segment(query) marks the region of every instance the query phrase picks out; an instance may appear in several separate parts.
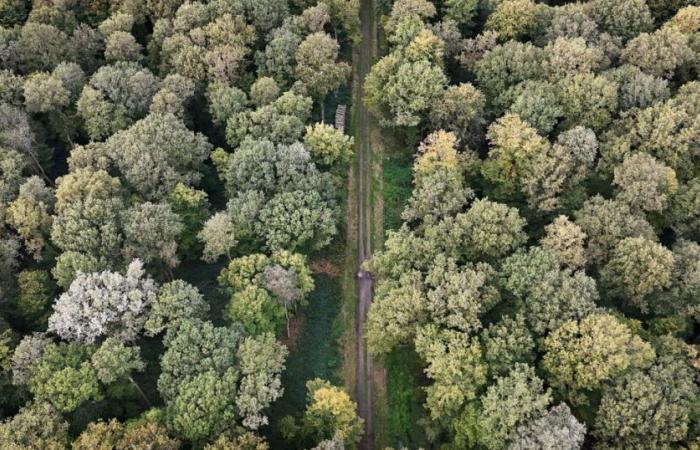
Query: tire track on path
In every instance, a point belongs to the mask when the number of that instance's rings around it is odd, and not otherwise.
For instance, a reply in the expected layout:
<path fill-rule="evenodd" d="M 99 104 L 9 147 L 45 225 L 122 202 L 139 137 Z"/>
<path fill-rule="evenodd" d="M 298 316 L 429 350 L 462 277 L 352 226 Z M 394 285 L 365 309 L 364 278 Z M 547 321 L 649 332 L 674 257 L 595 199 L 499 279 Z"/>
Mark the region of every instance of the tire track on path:
<path fill-rule="evenodd" d="M 372 359 L 366 348 L 364 337 L 364 329 L 367 312 L 372 301 L 373 285 L 372 275 L 361 269 L 362 263 L 372 257 L 372 218 L 372 152 L 370 135 L 371 131 L 370 115 L 364 103 L 363 82 L 371 67 L 375 44 L 374 4 L 372 0 L 360 0 L 361 41 L 358 54 L 355 61 L 357 81 L 355 85 L 356 92 L 355 99 L 358 103 L 358 126 L 357 191 L 358 229 L 357 240 L 358 250 L 357 299 L 358 303 L 356 324 L 357 348 L 357 393 L 358 413 L 364 419 L 365 433 L 359 447 L 368 450 L 373 449 L 374 437 L 372 415 Z"/>

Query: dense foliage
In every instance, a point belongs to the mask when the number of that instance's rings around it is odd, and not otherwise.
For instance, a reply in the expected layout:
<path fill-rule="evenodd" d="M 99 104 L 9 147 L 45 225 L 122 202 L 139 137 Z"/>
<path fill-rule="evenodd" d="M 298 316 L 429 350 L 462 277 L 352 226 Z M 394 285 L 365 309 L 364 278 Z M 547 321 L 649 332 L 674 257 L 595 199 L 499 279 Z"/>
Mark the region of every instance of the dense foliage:
<path fill-rule="evenodd" d="M 270 408 L 284 393 L 282 378 L 291 343 L 290 321 L 315 287 L 307 255 L 327 246 L 338 234 L 343 177 L 353 153 L 354 139 L 322 121 L 350 80 L 349 50 L 359 37 L 358 0 L 291 1 L 283 0 L 221 0 L 186 2 L 179 0 L 57 2 L 14 0 L 0 2 L 0 449 L 267 449 L 280 424 L 270 422 Z M 306 420 L 310 446 L 335 438 L 354 446 L 362 432 L 352 399 L 341 389 L 319 379 L 321 393 Z M 342 417 L 336 422 L 326 420 L 326 410 L 334 414 L 336 397 L 343 401 Z M 198 281 L 189 275 L 204 267 L 210 277 Z M 212 269 L 220 272 L 221 296 L 217 291 Z M 222 308 L 220 298 L 225 295 L 231 300 Z"/>
<path fill-rule="evenodd" d="M 361 45 L 359 0 L 120 0 L 88 1 L 0 0 L 0 449 L 269 449 L 273 438 L 292 448 L 355 449 L 365 430 L 351 395 L 324 379 L 306 379 L 306 402 L 282 420 L 270 408 L 284 395 L 284 366 L 304 321 L 294 315 L 313 306 L 313 269 L 334 241 L 342 242 L 345 175 L 353 159 L 354 139 L 325 121 L 350 84 L 352 46 Z M 413 154 L 413 190 L 400 214 L 401 222 L 365 267 L 373 275 L 375 297 L 363 335 L 371 352 L 394 367 L 401 358 L 413 358 L 401 381 L 408 398 L 419 398 L 423 411 L 401 411 L 400 423 L 423 429 L 429 448 L 528 449 L 692 449 L 700 447 L 698 323 L 700 315 L 700 11 L 697 0 L 591 0 L 584 2 L 515 0 L 381 0 L 370 14 L 380 25 L 381 52 L 366 78 L 352 80 L 381 132 Z M 206 267 L 209 279 L 193 280 L 198 269 Z"/>
<path fill-rule="evenodd" d="M 700 135 L 699 116 L 700 9 L 695 2 L 596 0 L 582 3 L 505 0 L 493 2 L 398 0 L 386 4 L 382 23 L 389 49 L 365 79 L 366 104 L 388 133 L 417 150 L 413 166 L 413 192 L 402 213 L 404 224 L 389 233 L 383 248 L 365 265 L 376 277 L 375 297 L 365 332 L 370 350 L 395 364 L 397 355 L 418 355 L 424 376 L 416 376 L 424 393 L 424 424 L 431 447 L 504 449 L 655 448 L 696 448 L 700 435 L 697 332 L 700 255 L 699 226 Z"/>

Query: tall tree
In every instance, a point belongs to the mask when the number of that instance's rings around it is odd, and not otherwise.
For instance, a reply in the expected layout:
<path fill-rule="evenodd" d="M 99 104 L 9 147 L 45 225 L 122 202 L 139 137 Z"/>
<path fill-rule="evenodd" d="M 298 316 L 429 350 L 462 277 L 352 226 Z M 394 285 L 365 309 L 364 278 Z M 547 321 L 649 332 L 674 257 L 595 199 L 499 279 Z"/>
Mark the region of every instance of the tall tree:
<path fill-rule="evenodd" d="M 545 352 L 543 366 L 550 375 L 550 382 L 576 403 L 585 402 L 583 394 L 599 389 L 603 382 L 610 380 L 631 368 L 643 367 L 654 359 L 655 353 L 651 346 L 635 335 L 613 316 L 603 313 L 590 315 L 579 321 L 571 321 L 564 324 L 545 338 L 544 345 Z"/>
<path fill-rule="evenodd" d="M 343 441 L 355 446 L 362 436 L 363 428 L 363 420 L 357 416 L 357 406 L 344 391 L 337 387 L 333 386 L 328 382 L 320 379 L 315 379 L 307 382 L 307 398 L 308 402 L 303 419 L 303 428 L 305 433 L 313 437 L 315 442 L 333 438 L 337 434 Z"/>
<path fill-rule="evenodd" d="M 143 265 L 139 260 L 134 260 L 127 268 L 125 275 L 107 271 L 96 273 L 79 273 L 66 292 L 61 295 L 54 305 L 54 311 L 49 320 L 49 330 L 68 340 L 92 344 L 98 337 L 111 336 L 126 340 L 134 340 L 141 331 L 146 321 L 149 307 L 156 300 L 157 288 L 153 280 L 145 276 Z"/>
<path fill-rule="evenodd" d="M 346 62 L 337 62 L 339 47 L 337 41 L 322 31 L 308 35 L 300 44 L 295 54 L 296 64 L 295 72 L 297 79 L 301 81 L 307 89 L 319 102 L 322 122 L 325 122 L 325 114 L 324 99 L 329 92 L 337 88 L 346 80 L 350 73 L 350 67 Z"/>

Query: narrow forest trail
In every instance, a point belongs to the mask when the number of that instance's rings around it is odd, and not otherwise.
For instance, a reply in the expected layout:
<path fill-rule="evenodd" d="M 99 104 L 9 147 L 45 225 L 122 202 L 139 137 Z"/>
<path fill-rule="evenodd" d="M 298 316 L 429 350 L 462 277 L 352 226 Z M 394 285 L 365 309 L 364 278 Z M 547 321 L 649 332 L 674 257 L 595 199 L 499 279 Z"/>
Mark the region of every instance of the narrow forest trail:
<path fill-rule="evenodd" d="M 358 153 L 357 164 L 357 198 L 358 224 L 357 243 L 358 247 L 357 306 L 357 398 L 359 414 L 364 420 L 365 434 L 360 444 L 360 448 L 369 450 L 373 449 L 372 395 L 372 359 L 366 348 L 364 337 L 364 328 L 367 312 L 372 301 L 373 285 L 371 275 L 361 269 L 362 263 L 370 258 L 372 254 L 372 152 L 370 135 L 371 131 L 370 115 L 364 103 L 363 82 L 371 67 L 376 43 L 373 4 L 373 0 L 360 0 L 361 42 L 354 61 L 357 80 L 355 84 L 355 100 L 357 104 L 357 131 L 358 140 L 357 149 Z"/>

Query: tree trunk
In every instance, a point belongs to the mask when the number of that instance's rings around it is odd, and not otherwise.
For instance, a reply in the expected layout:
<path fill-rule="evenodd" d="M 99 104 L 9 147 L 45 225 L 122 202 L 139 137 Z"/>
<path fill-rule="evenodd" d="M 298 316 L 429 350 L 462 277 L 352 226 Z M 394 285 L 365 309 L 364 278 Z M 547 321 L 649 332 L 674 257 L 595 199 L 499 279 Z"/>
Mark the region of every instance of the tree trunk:
<path fill-rule="evenodd" d="M 286 307 L 285 310 L 286 319 L 287 335 L 288 339 L 290 336 L 290 321 L 289 317 L 288 310 Z"/>
<path fill-rule="evenodd" d="M 325 123 L 325 113 L 324 102 L 322 98 L 319 102 L 320 109 L 321 115 L 321 122 L 324 123 Z"/>
<path fill-rule="evenodd" d="M 142 398 L 145 402 L 145 403 L 150 409 L 151 404 L 144 392 L 131 376 L 127 376 L 129 380 L 139 393 Z"/>
<path fill-rule="evenodd" d="M 27 152 L 30 158 L 36 167 L 35 167 L 41 177 L 46 181 L 48 186 L 53 186 L 53 182 L 47 175 L 37 156 L 33 154 L 34 153 L 30 151 L 28 152 Z"/>

